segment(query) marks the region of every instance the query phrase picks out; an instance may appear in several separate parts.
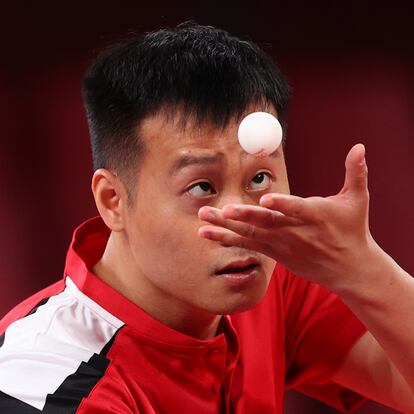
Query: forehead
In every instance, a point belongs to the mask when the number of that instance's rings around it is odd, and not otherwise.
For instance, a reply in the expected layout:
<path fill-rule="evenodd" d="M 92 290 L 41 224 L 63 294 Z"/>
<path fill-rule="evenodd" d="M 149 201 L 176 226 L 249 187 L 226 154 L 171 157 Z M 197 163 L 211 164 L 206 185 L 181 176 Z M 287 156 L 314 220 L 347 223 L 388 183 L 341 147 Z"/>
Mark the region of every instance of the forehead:
<path fill-rule="evenodd" d="M 211 171 L 223 173 L 233 177 L 262 168 L 271 170 L 277 174 L 280 185 L 284 186 L 283 191 L 289 193 L 287 174 L 282 144 L 271 156 L 260 157 L 246 153 L 239 144 L 237 135 L 239 124 L 239 119 L 234 119 L 223 128 L 218 128 L 213 123 L 205 122 L 199 124 L 192 117 L 184 125 L 179 118 L 165 116 L 161 113 L 144 120 L 139 131 L 140 138 L 144 145 L 143 155 L 139 164 L 138 172 L 140 177 L 144 176 L 170 183 L 169 178 L 179 179 L 194 174 L 207 174 Z"/>
<path fill-rule="evenodd" d="M 140 130 L 140 136 L 148 153 L 171 151 L 178 151 L 183 148 L 217 149 L 222 146 L 225 142 L 228 144 L 236 138 L 234 135 L 235 125 L 233 121 L 223 128 L 218 128 L 209 122 L 205 122 L 198 124 L 192 117 L 184 121 L 180 118 L 176 118 L 166 117 L 161 114 L 155 116 L 147 119 L 142 124 Z"/>
<path fill-rule="evenodd" d="M 272 108 L 261 106 L 250 106 L 246 112 L 240 116 L 233 116 L 225 126 L 219 126 L 215 123 L 207 119 L 200 121 L 194 116 L 188 115 L 178 110 L 174 111 L 170 110 L 163 110 L 150 117 L 144 119 L 139 128 L 139 136 L 148 154 L 155 153 L 161 154 L 166 151 L 173 152 L 180 152 L 186 148 L 189 150 L 197 150 L 224 151 L 230 149 L 246 155 L 241 148 L 238 142 L 237 132 L 241 120 L 250 113 L 257 111 L 265 111 L 277 116 L 276 111 Z"/>

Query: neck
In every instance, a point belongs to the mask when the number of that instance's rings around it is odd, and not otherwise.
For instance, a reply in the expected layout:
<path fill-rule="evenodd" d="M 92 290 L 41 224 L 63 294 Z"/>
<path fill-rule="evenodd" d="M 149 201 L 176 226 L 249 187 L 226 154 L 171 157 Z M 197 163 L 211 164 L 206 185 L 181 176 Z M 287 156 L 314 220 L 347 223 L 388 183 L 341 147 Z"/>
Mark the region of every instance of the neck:
<path fill-rule="evenodd" d="M 222 316 L 207 312 L 183 302 L 155 286 L 150 279 L 138 271 L 128 247 L 119 234 L 112 232 L 110 236 L 102 258 L 93 267 L 94 274 L 113 288 L 153 317 L 169 327 L 186 335 L 200 339 L 209 339 L 215 336 Z"/>

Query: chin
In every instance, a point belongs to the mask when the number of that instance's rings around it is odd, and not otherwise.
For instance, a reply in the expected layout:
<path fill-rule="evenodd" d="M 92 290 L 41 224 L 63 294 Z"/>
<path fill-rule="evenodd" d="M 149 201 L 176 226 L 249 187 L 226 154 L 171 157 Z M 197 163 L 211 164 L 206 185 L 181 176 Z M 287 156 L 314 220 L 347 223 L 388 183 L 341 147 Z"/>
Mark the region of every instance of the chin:
<path fill-rule="evenodd" d="M 257 305 L 261 300 L 263 298 L 260 298 L 260 299 L 256 301 L 252 301 L 247 303 L 238 304 L 238 306 L 235 306 L 226 313 L 229 315 L 230 315 L 247 311 L 251 309 Z"/>
<path fill-rule="evenodd" d="M 228 298 L 224 301 L 224 305 L 219 307 L 215 313 L 223 315 L 227 314 L 228 315 L 234 314 L 246 311 L 256 306 L 263 298 L 267 290 L 264 290 L 260 292 L 255 292 L 255 294 L 239 294 Z"/>

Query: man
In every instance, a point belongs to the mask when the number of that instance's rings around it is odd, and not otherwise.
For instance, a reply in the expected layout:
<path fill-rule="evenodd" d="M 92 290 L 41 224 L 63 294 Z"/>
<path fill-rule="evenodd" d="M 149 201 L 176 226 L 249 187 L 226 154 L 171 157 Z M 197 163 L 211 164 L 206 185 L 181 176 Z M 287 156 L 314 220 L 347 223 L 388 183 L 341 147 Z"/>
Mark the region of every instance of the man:
<path fill-rule="evenodd" d="M 345 187 L 339 195 L 326 199 L 314 198 L 306 200 L 290 196 L 282 146 L 270 156 L 258 157 L 244 153 L 237 141 L 238 122 L 251 111 L 271 112 L 284 124 L 289 86 L 277 68 L 257 47 L 210 27 L 184 25 L 172 30 L 162 30 L 111 48 L 99 57 L 84 79 L 84 98 L 90 129 L 95 171 L 91 186 L 100 216 L 81 225 L 75 232 L 68 255 L 63 279 L 20 304 L 0 323 L 0 403 L 1 413 L 281 413 L 285 386 L 293 387 L 345 411 L 358 406 L 367 396 L 409 413 L 413 408 L 413 342 L 409 320 L 413 292 L 412 280 L 377 247 L 368 233 L 366 175 L 363 146 L 355 146 L 348 155 Z M 339 298 L 324 287 L 338 293 L 379 339 L 386 353 Z"/>

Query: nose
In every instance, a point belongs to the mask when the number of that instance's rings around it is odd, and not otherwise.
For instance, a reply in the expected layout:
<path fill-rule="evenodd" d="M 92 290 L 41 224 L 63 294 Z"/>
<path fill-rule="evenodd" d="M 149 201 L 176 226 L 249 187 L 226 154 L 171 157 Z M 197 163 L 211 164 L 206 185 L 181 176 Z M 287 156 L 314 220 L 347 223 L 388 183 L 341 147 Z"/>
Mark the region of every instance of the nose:
<path fill-rule="evenodd" d="M 223 208 L 225 205 L 232 204 L 252 204 L 252 199 L 244 192 L 237 193 L 233 192 L 234 193 L 223 194 L 219 197 L 215 206 L 215 207 L 219 208 Z"/>

